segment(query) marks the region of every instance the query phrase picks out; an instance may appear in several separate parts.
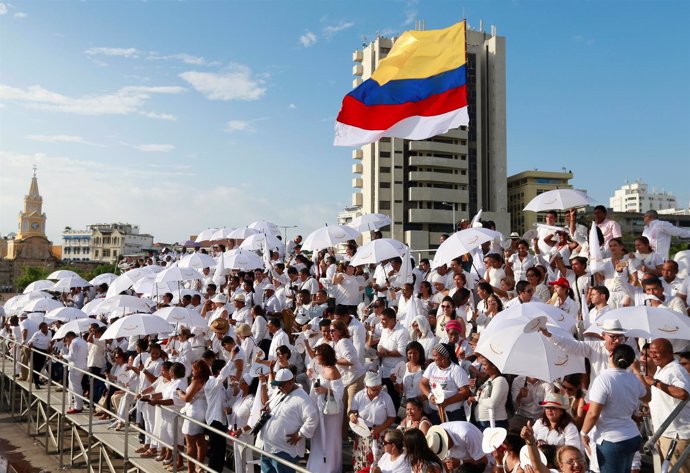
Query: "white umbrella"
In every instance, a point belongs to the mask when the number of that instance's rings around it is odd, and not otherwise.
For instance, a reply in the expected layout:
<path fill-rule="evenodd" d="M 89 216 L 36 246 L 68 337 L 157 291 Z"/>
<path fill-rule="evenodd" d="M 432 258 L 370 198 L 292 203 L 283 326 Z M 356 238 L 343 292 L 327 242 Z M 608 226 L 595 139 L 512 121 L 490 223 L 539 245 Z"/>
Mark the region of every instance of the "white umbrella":
<path fill-rule="evenodd" d="M 66 278 L 68 277 L 79 276 L 76 272 L 69 270 L 57 270 L 48 275 L 46 279 L 52 279 L 56 280 Z"/>
<path fill-rule="evenodd" d="M 52 338 L 52 340 L 58 340 L 62 338 L 69 332 L 73 332 L 76 334 L 87 331 L 93 323 L 99 326 L 104 326 L 105 324 L 98 320 L 91 318 L 82 318 L 70 321 L 60 327 L 55 333 Z"/>
<path fill-rule="evenodd" d="M 353 267 L 367 264 L 375 264 L 382 261 L 398 257 L 403 258 L 409 250 L 407 246 L 398 240 L 383 238 L 381 239 L 373 240 L 366 244 L 358 248 L 350 263 Z"/>
<path fill-rule="evenodd" d="M 198 234 L 195 240 L 195 242 L 199 243 L 208 242 L 211 240 L 211 236 L 218 230 L 215 228 L 210 228 L 205 230 L 204 230 Z"/>
<path fill-rule="evenodd" d="M 267 246 L 271 250 L 277 251 L 282 244 L 277 238 L 276 236 L 270 233 L 259 233 L 248 236 L 239 246 L 240 249 L 253 251 L 262 250 Z"/>
<path fill-rule="evenodd" d="M 606 320 L 618 319 L 621 325 L 626 331 L 626 336 L 642 338 L 661 338 L 690 340 L 690 321 L 687 316 L 662 307 L 637 306 L 617 308 L 606 312 L 595 320 L 592 326 L 588 327 L 587 332 L 601 334 L 601 328 Z"/>
<path fill-rule="evenodd" d="M 92 286 L 92 284 L 79 276 L 70 276 L 72 277 L 63 278 L 59 280 L 53 286 L 52 290 L 56 292 L 69 292 L 73 288 L 80 288 Z"/>
<path fill-rule="evenodd" d="M 17 295 L 10 298 L 6 301 L 4 305 L 4 310 L 8 313 L 6 314 L 15 315 L 22 311 L 23 307 L 31 301 L 38 299 L 52 298 L 52 295 L 46 292 L 42 291 L 31 291 L 30 293 L 22 294 Z"/>
<path fill-rule="evenodd" d="M 264 268 L 264 263 L 258 255 L 248 250 L 238 249 L 226 251 L 223 255 L 224 260 L 223 262 L 226 269 L 247 271 L 260 268 Z"/>
<path fill-rule="evenodd" d="M 228 236 L 229 239 L 238 239 L 243 240 L 254 234 L 260 233 L 260 231 L 252 228 L 244 227 L 233 230 Z"/>
<path fill-rule="evenodd" d="M 98 298 L 88 302 L 80 309 L 88 315 L 99 315 L 107 312 L 107 310 L 100 311 L 100 307 L 105 300 L 104 298 Z"/>
<path fill-rule="evenodd" d="M 138 280 L 132 287 L 132 290 L 137 294 L 141 294 L 145 297 L 152 298 L 157 295 L 161 295 L 167 292 L 176 293 L 178 290 L 178 282 L 155 283 L 156 274 L 151 274 L 146 277 Z"/>
<path fill-rule="evenodd" d="M 112 273 L 102 273 L 91 280 L 89 281 L 92 285 L 97 286 L 104 283 L 108 285 L 110 285 L 118 276 Z"/>
<path fill-rule="evenodd" d="M 199 315 L 199 312 L 181 307 L 166 307 L 156 311 L 153 315 L 160 317 L 170 323 L 176 325 L 184 325 L 190 328 L 195 327 L 201 327 L 208 328 L 208 321 Z"/>
<path fill-rule="evenodd" d="M 122 292 L 130 289 L 135 282 L 153 273 L 147 265 L 146 267 L 136 268 L 128 271 L 124 273 L 111 282 L 105 297 L 112 297 L 118 295 Z"/>
<path fill-rule="evenodd" d="M 81 310 L 71 307 L 60 307 L 52 310 L 46 313 L 45 317 L 46 321 L 58 321 L 66 322 L 82 318 L 88 318 L 88 314 Z"/>
<path fill-rule="evenodd" d="M 594 202 L 583 192 L 575 189 L 554 189 L 540 194 L 535 197 L 525 206 L 524 210 L 529 211 L 538 212 L 550 210 L 563 210 L 571 208 L 588 206 Z"/>
<path fill-rule="evenodd" d="M 32 312 L 28 314 L 27 313 L 27 318 L 37 323 L 41 323 L 44 322 L 45 316 L 47 314 L 40 312 Z"/>
<path fill-rule="evenodd" d="M 120 337 L 143 336 L 160 333 L 170 333 L 175 329 L 171 324 L 159 317 L 154 316 L 151 314 L 132 314 L 115 321 L 105 332 L 101 338 L 105 340 L 118 338 Z"/>
<path fill-rule="evenodd" d="M 274 223 L 264 220 L 261 220 L 250 223 L 247 227 L 257 230 L 263 233 L 271 234 L 274 236 L 280 235 L 280 230 Z"/>
<path fill-rule="evenodd" d="M 38 280 L 31 283 L 24 289 L 23 294 L 27 294 L 33 291 L 38 291 L 52 288 L 55 283 L 49 280 Z"/>
<path fill-rule="evenodd" d="M 132 309 L 125 307 L 120 307 L 115 309 L 114 309 L 108 313 L 107 318 L 109 323 L 116 319 L 134 314 L 144 314 L 148 315 L 151 314 L 150 311 L 144 311 L 136 309 Z"/>
<path fill-rule="evenodd" d="M 191 268 L 196 269 L 211 268 L 215 267 L 217 263 L 213 257 L 207 254 L 199 252 L 196 252 L 191 254 L 183 256 L 180 260 L 178 266 L 181 268 Z"/>
<path fill-rule="evenodd" d="M 386 226 L 391 224 L 391 218 L 387 215 L 375 213 L 370 213 L 359 216 L 355 218 L 349 223 L 346 225 L 360 232 L 371 231 L 375 231 Z"/>
<path fill-rule="evenodd" d="M 151 273 L 157 273 L 161 271 L 166 268 L 170 267 L 171 266 L 162 267 L 164 266 L 156 265 L 147 265 L 142 268 L 143 269 Z"/>
<path fill-rule="evenodd" d="M 222 228 L 217 230 L 211 235 L 210 240 L 211 241 L 221 241 L 226 240 L 230 238 L 228 235 L 233 231 L 236 229 L 232 227 L 224 227 Z"/>
<path fill-rule="evenodd" d="M 351 227 L 344 225 L 326 225 L 309 234 L 304 240 L 302 247 L 303 250 L 312 251 L 317 251 L 324 248 L 329 248 L 353 239 L 357 238 L 361 232 Z"/>
<path fill-rule="evenodd" d="M 23 306 L 21 310 L 25 312 L 48 312 L 54 309 L 64 307 L 64 303 L 63 305 L 62 302 L 52 299 L 43 298 L 41 299 L 36 299 L 30 300 L 27 304 Z"/>
<path fill-rule="evenodd" d="M 496 238 L 500 238 L 501 234 L 491 230 L 483 228 L 470 228 L 453 233 L 439 246 L 432 263 L 432 268 L 436 268 L 445 264 L 449 264 L 452 260 L 470 252 L 484 243 L 494 240 Z"/>
<path fill-rule="evenodd" d="M 137 311 L 150 312 L 150 308 L 156 304 L 152 300 L 148 299 L 125 295 L 119 295 L 104 299 L 98 309 L 102 313 L 107 313 L 117 308 L 127 308 L 133 312 Z"/>
<path fill-rule="evenodd" d="M 500 319 L 518 319 L 522 320 L 526 323 L 536 318 L 545 316 L 548 322 L 571 334 L 577 322 L 570 314 L 554 306 L 540 302 L 535 301 L 516 305 L 503 310 L 500 314 Z M 491 319 L 490 325 L 497 319 Z"/>
<path fill-rule="evenodd" d="M 533 377 L 549 382 L 568 374 L 585 372 L 584 357 L 580 356 L 570 355 L 556 346 L 539 332 L 539 327 L 545 323 L 546 317 L 535 319 L 526 320 L 522 318 L 503 318 L 502 313 L 493 320 L 482 333 L 475 351 L 488 359 L 504 374 L 513 374 Z M 549 325 L 549 331 L 563 336 L 572 336 L 568 332 L 562 331 L 558 327 Z"/>
<path fill-rule="evenodd" d="M 203 279 L 204 275 L 198 271 L 192 268 L 182 268 L 178 266 L 176 266 L 166 269 L 156 274 L 155 283 L 159 284 L 169 282 L 176 282 L 190 280 Z"/>

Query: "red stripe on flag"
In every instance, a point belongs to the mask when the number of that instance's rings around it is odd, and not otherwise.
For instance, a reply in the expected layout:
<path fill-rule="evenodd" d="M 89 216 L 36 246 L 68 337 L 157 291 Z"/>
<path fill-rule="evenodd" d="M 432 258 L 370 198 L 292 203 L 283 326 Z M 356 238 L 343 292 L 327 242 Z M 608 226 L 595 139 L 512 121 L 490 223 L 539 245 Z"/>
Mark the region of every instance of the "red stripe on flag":
<path fill-rule="evenodd" d="M 368 130 L 386 130 L 402 120 L 414 116 L 422 116 L 429 117 L 444 114 L 467 106 L 466 86 L 461 86 L 443 93 L 434 95 L 418 102 L 411 102 L 395 105 L 381 105 L 367 106 L 349 95 L 345 96 L 342 106 L 337 118 L 338 122 Z"/>

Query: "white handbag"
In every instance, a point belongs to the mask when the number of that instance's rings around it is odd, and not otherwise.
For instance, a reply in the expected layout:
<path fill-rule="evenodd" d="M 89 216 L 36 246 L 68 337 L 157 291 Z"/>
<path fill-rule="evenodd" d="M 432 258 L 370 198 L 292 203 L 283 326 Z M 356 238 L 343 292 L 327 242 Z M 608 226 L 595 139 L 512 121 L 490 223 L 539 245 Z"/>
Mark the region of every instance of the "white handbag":
<path fill-rule="evenodd" d="M 327 390 L 325 403 L 323 409 L 323 415 L 332 415 L 340 413 L 340 407 L 338 402 L 331 394 L 331 389 Z"/>

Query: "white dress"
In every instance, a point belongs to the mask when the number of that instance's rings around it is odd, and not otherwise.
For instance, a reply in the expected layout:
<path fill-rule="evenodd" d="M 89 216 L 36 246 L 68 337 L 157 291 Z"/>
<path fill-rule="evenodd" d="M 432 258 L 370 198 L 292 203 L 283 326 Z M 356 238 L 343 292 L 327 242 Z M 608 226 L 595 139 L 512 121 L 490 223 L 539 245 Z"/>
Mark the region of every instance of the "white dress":
<path fill-rule="evenodd" d="M 157 438 L 161 438 L 161 432 L 163 423 L 162 416 L 162 408 L 159 406 L 155 406 L 154 416 L 153 431 L 153 437 L 151 441 L 151 448 L 158 447 L 158 446 L 163 447 L 162 445 L 159 445 Z M 163 393 L 166 387 L 170 382 L 161 376 L 153 383 L 154 389 L 154 393 Z"/>
<path fill-rule="evenodd" d="M 185 415 L 204 424 L 207 408 L 207 402 L 204 390 L 200 389 L 194 396 L 191 401 L 185 404 Z M 185 419 L 182 424 L 182 433 L 186 435 L 198 435 L 203 433 L 205 429 L 201 425 L 188 421 L 190 420 Z"/>
<path fill-rule="evenodd" d="M 343 411 L 342 399 L 344 392 L 344 385 L 341 379 L 333 380 L 328 380 L 319 374 L 320 385 L 332 390 L 332 395 L 337 401 L 341 411 L 337 414 L 327 415 L 323 414 L 326 395 L 318 395 L 312 390 L 310 397 L 316 401 L 318 410 L 321 417 L 320 421 L 311 439 L 311 449 L 306 470 L 324 473 L 340 473 L 342 469 L 342 433 Z"/>
<path fill-rule="evenodd" d="M 172 399 L 175 403 L 170 406 L 165 406 L 177 412 L 184 404 L 176 392 L 177 389 L 186 390 L 187 386 L 186 378 L 172 379 L 165 387 L 162 394 L 162 399 Z M 175 414 L 167 409 L 161 409 L 161 428 L 160 437 L 164 445 L 174 445 L 174 422 Z M 183 423 L 178 421 L 177 441 L 178 445 L 182 445 L 184 438 L 181 429 Z"/>

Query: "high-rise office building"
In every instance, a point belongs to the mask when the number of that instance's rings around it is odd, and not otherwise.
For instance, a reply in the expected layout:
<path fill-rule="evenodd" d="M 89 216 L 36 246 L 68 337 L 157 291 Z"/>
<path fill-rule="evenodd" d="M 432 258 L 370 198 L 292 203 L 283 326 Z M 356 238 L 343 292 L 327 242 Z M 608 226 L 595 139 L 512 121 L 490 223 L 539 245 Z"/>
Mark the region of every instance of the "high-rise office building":
<path fill-rule="evenodd" d="M 673 194 L 664 191 L 658 192 L 654 188 L 650 193 L 647 184 L 639 179 L 631 183 L 627 182 L 620 188 L 614 191 L 614 196 L 609 198 L 610 206 L 614 212 L 634 212 L 643 213 L 649 210 L 666 210 L 673 209 L 677 206 L 676 198 Z"/>
<path fill-rule="evenodd" d="M 471 218 L 482 208 L 482 219 L 495 221 L 499 230 L 507 231 L 509 227 L 509 215 L 507 211 L 506 163 L 506 110 L 505 37 L 497 36 L 493 26 L 491 34 L 467 28 L 467 78 L 469 125 L 423 141 L 414 141 L 387 137 L 353 151 L 353 188 L 352 205 L 360 210 L 356 213 L 382 213 L 390 216 L 393 223 L 383 232 L 385 236 L 400 240 L 417 250 L 437 248 L 441 234 L 451 232 L 459 220 Z M 381 59 L 385 58 L 393 46 L 394 39 L 380 36 L 363 48 L 353 53 L 354 88 L 371 76 Z"/>
<path fill-rule="evenodd" d="M 508 207 L 510 214 L 510 232 L 516 231 L 521 234 L 533 228 L 535 223 L 541 223 L 545 221 L 546 212 L 539 212 L 523 211 L 524 207 L 536 196 L 548 191 L 556 189 L 572 189 L 572 185 L 568 182 L 573 178 L 573 173 L 569 171 L 557 172 L 534 170 L 528 170 L 508 177 Z"/>

